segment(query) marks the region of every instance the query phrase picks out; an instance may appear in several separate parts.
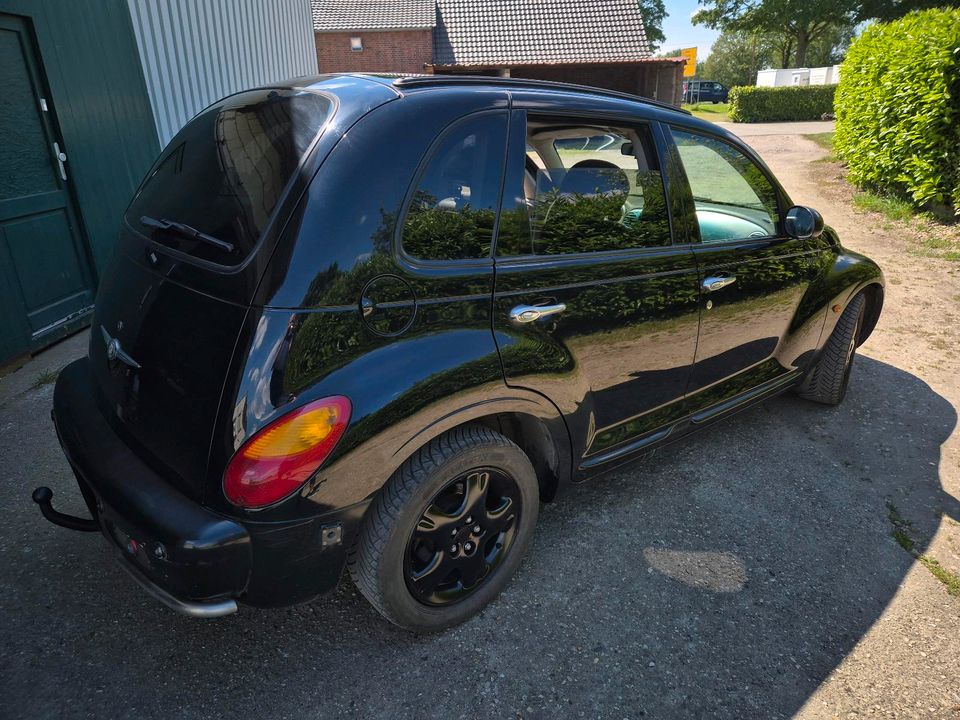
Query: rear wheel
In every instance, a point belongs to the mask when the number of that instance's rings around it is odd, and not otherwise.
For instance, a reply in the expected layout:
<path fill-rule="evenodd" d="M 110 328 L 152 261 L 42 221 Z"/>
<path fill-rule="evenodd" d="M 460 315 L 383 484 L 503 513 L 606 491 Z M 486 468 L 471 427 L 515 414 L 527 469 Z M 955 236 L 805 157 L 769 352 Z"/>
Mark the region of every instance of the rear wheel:
<path fill-rule="evenodd" d="M 444 434 L 417 452 L 392 476 L 370 509 L 347 565 L 358 588 L 380 613 L 396 624 L 415 632 L 432 632 L 457 624 L 473 616 L 502 591 L 524 556 L 538 515 L 539 487 L 533 467 L 521 449 L 505 437 L 483 426 L 466 426 Z"/>
<path fill-rule="evenodd" d="M 817 363 L 810 369 L 797 389 L 798 394 L 803 398 L 824 404 L 835 405 L 839 404 L 845 396 L 854 359 L 857 342 L 862 324 L 866 297 L 861 293 L 854 297 L 843 312 L 833 332 L 827 342 Z"/>

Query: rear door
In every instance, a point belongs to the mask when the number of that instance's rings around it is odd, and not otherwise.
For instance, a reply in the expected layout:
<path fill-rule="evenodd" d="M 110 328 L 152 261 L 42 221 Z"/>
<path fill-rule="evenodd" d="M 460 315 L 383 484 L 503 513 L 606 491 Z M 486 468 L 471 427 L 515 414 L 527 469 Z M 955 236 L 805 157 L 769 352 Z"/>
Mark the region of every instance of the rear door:
<path fill-rule="evenodd" d="M 673 126 L 668 132 L 675 146 L 686 182 L 674 183 L 684 193 L 686 206 L 694 208 L 687 229 L 699 270 L 701 301 L 701 320 L 698 347 L 688 390 L 688 406 L 695 412 L 724 401 L 753 388 L 785 378 L 799 368 L 818 341 L 820 324 L 806 315 L 800 305 L 809 286 L 831 260 L 825 241 L 819 238 L 797 239 L 784 235 L 782 217 L 786 201 L 765 169 L 734 144 L 713 136 Z"/>
<path fill-rule="evenodd" d="M 39 59 L 25 20 L 0 13 L 0 82 L 4 96 L 0 112 L 0 309 L 0 363 L 18 354 L 38 348 L 48 336 L 70 320 L 91 309 L 93 302 L 93 279 L 67 182 L 69 176 L 66 149 L 58 135 L 51 98 L 44 88 Z"/>
<path fill-rule="evenodd" d="M 556 404 L 567 418 L 580 466 L 588 469 L 630 454 L 655 437 L 658 430 L 678 417 L 695 350 L 698 320 L 696 267 L 691 250 L 672 245 L 667 191 L 658 155 L 658 126 L 635 119 L 579 114 L 575 117 L 513 111 L 506 177 L 497 241 L 493 325 L 507 383 L 538 391 Z"/>

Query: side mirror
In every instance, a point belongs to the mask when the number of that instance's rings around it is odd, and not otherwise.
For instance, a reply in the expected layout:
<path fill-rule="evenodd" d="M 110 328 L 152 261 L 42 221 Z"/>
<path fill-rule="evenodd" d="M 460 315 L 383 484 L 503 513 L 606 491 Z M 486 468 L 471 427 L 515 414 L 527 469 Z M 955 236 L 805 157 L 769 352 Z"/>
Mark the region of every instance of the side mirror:
<path fill-rule="evenodd" d="M 801 239 L 819 236 L 823 232 L 824 222 L 819 212 L 812 208 L 804 206 L 793 206 L 787 211 L 784 224 L 785 233 L 791 237 Z"/>
<path fill-rule="evenodd" d="M 622 155 L 627 156 L 634 156 L 634 147 L 633 142 L 627 141 L 622 144 L 620 151 Z"/>

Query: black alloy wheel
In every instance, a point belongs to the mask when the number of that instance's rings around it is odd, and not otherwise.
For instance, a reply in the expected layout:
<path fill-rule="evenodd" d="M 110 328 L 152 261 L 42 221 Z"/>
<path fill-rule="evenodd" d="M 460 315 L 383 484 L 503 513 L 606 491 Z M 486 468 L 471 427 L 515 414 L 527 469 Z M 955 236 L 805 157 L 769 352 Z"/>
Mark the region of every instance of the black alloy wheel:
<path fill-rule="evenodd" d="M 411 535 L 404 558 L 404 575 L 411 594 L 422 603 L 437 606 L 458 602 L 476 591 L 511 551 L 522 509 L 521 493 L 517 482 L 507 473 L 494 467 L 480 467 L 462 474 L 447 484 L 433 499 L 421 515 Z"/>
<path fill-rule="evenodd" d="M 348 568 L 359 590 L 383 616 L 400 626 L 415 632 L 435 632 L 469 620 L 499 595 L 520 565 L 533 536 L 539 510 L 540 490 L 537 475 L 529 458 L 515 443 L 487 426 L 472 424 L 458 427 L 438 436 L 415 452 L 392 475 L 366 513 L 363 526 L 349 552 Z"/>

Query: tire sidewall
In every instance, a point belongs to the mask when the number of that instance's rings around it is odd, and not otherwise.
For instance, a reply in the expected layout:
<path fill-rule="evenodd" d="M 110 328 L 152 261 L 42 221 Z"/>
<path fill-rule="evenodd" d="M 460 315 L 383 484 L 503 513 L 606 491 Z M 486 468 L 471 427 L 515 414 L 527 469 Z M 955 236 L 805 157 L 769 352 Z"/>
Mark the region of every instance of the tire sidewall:
<path fill-rule="evenodd" d="M 420 482 L 411 496 L 398 513 L 387 535 L 382 558 L 377 571 L 377 578 L 385 608 L 394 621 L 404 627 L 421 632 L 437 631 L 460 623 L 477 613 L 500 593 L 521 562 L 529 545 L 537 519 L 539 506 L 539 485 L 533 468 L 525 454 L 517 446 L 482 443 L 446 459 Z M 522 505 L 516 536 L 507 556 L 484 581 L 482 587 L 459 602 L 444 606 L 428 606 L 416 600 L 408 589 L 404 574 L 404 558 L 412 532 L 426 507 L 447 483 L 470 470 L 481 466 L 495 468 L 511 476 L 519 487 Z"/>
<path fill-rule="evenodd" d="M 848 387 L 851 373 L 856 355 L 857 344 L 862 327 L 864 314 L 865 300 L 862 293 L 857 295 L 851 304 L 858 304 L 856 320 L 851 338 L 846 339 L 848 343 L 852 343 L 852 347 L 848 352 L 846 357 L 843 371 L 844 375 L 840 392 L 840 401 L 845 397 Z"/>

